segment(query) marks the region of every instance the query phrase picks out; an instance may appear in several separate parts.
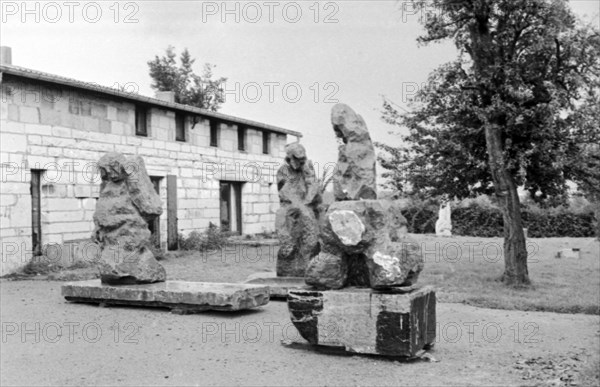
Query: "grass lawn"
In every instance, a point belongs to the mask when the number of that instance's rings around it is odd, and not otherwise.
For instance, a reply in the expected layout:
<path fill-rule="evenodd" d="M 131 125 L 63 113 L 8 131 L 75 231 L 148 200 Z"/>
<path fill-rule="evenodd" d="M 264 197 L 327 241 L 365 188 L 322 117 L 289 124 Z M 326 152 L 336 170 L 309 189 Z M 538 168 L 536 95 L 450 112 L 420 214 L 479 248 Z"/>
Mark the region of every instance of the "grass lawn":
<path fill-rule="evenodd" d="M 590 238 L 541 238 L 528 240 L 528 268 L 532 285 L 527 289 L 509 288 L 497 280 L 502 274 L 504 266 L 501 250 L 503 239 L 497 238 L 451 237 L 447 238 L 419 235 L 415 238 L 420 242 L 425 254 L 425 268 L 418 283 L 435 285 L 439 290 L 438 296 L 439 302 L 455 302 L 492 308 L 571 313 L 600 314 L 600 243 Z M 581 259 L 555 259 L 556 252 L 563 247 L 580 248 Z M 459 246 L 461 254 L 457 256 Z"/>

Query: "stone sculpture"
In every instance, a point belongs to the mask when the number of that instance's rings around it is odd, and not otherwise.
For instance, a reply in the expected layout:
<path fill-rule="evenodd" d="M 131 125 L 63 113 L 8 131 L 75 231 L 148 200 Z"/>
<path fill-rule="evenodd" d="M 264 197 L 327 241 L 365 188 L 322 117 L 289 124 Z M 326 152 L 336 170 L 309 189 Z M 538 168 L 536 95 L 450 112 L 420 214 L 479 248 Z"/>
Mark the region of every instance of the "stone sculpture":
<path fill-rule="evenodd" d="M 438 219 L 436 222 L 435 226 L 436 236 L 452 236 L 451 229 L 452 231 L 451 216 L 451 208 L 449 202 L 441 203 L 438 215 Z"/>
<path fill-rule="evenodd" d="M 420 246 L 406 235 L 407 223 L 397 202 L 377 199 L 376 186 L 375 153 L 364 120 L 349 107 L 341 104 L 332 109 L 332 123 L 335 133 L 344 142 L 339 148 L 339 165 L 334 177 L 334 192 L 335 200 L 320 218 L 319 253 L 312 258 L 306 270 L 305 282 L 312 287 L 308 289 L 290 289 L 288 293 L 288 307 L 292 321 L 302 337 L 311 344 L 342 347 L 351 352 L 393 356 L 413 357 L 422 349 L 431 347 L 435 341 L 435 293 L 431 287 L 417 288 L 415 284 L 423 266 Z"/>
<path fill-rule="evenodd" d="M 419 246 L 397 231 L 406 227 L 406 221 L 398 209 L 388 200 L 377 200 L 376 185 L 375 152 L 366 125 L 361 117 L 346 105 L 339 104 L 333 107 L 331 119 L 334 131 L 345 143 L 339 147 L 339 158 L 340 164 L 334 176 L 334 191 L 336 202 L 330 205 L 321 222 L 320 253 L 309 262 L 305 277 L 306 283 L 320 289 L 337 289 L 347 286 L 363 286 L 375 288 L 384 288 L 413 285 L 423 267 L 422 259 Z"/>
<path fill-rule="evenodd" d="M 94 217 L 95 229 L 93 238 L 100 246 L 101 252 L 99 266 L 102 283 L 113 284 L 136 284 L 161 282 L 166 280 L 166 271 L 156 260 L 150 248 L 150 239 L 151 235 L 147 224 L 162 213 L 161 201 L 154 189 L 147 173 L 143 159 L 139 156 L 127 157 L 118 153 L 108 153 L 99 160 L 98 166 L 102 180 Z"/>
<path fill-rule="evenodd" d="M 319 207 L 321 200 L 318 183 L 312 162 L 307 159 L 305 148 L 300 143 L 293 143 L 286 146 L 286 153 L 285 162 L 278 171 L 276 176 L 281 208 L 276 212 L 276 227 L 280 243 L 275 274 L 279 277 L 303 277 L 309 260 L 318 252 L 318 227 Z"/>

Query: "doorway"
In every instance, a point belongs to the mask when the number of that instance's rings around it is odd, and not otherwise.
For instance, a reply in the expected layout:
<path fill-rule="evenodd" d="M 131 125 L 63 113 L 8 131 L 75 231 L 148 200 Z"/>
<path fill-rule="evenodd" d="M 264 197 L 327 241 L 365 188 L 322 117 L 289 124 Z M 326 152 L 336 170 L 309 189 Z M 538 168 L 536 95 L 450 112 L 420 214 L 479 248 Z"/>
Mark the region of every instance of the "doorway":
<path fill-rule="evenodd" d="M 224 231 L 230 231 L 238 234 L 242 234 L 242 184 L 244 183 L 236 182 L 220 181 L 220 215 L 221 229 Z"/>
<path fill-rule="evenodd" d="M 160 216 L 156 216 L 153 221 L 149 222 L 148 227 L 151 233 L 151 243 L 156 247 L 160 249 L 161 245 L 160 244 Z M 155 191 L 160 197 L 160 188 L 162 177 L 158 176 L 149 176 Z"/>
<path fill-rule="evenodd" d="M 41 183 L 44 170 L 31 169 L 31 181 L 30 190 L 32 202 L 32 251 L 34 256 L 42 255 L 42 238 L 41 215 Z"/>

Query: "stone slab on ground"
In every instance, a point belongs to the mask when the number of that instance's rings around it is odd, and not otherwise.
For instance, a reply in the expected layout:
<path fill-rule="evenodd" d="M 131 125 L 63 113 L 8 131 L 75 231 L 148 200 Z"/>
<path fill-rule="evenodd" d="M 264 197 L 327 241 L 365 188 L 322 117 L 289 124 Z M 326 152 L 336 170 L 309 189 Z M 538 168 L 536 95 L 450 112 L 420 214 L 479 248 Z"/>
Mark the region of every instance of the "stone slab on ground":
<path fill-rule="evenodd" d="M 364 288 L 347 288 L 339 290 L 316 291 L 312 290 L 293 290 L 289 291 L 288 306 L 292 321 L 302 337 L 311 344 L 344 348 L 348 352 L 399 357 L 415 357 L 420 350 L 430 348 L 435 343 L 436 317 L 436 303 L 435 290 L 428 286 L 405 293 L 382 292 Z"/>
<path fill-rule="evenodd" d="M 288 292 L 290 290 L 309 290 L 312 288 L 305 283 L 304 277 L 279 277 L 273 272 L 259 272 L 261 273 L 256 273 L 249 276 L 244 283 L 268 286 L 270 289 L 270 296 L 272 299 L 287 300 Z"/>
<path fill-rule="evenodd" d="M 90 303 L 97 303 L 103 305 L 123 305 L 170 308 L 174 313 L 195 313 L 209 310 L 224 311 L 234 311 L 252 309 L 267 304 L 270 298 L 268 286 L 228 283 L 193 282 L 179 281 L 168 281 L 159 283 L 135 285 L 111 285 L 103 284 L 98 280 L 88 280 L 68 283 L 62 286 L 62 294 L 67 301 Z"/>

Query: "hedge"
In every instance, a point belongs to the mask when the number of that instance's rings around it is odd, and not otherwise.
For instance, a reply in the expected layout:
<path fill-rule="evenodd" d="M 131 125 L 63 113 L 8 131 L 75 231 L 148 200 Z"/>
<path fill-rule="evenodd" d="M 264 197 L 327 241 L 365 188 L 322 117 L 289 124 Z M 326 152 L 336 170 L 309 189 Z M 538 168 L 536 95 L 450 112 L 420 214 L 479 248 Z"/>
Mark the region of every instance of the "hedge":
<path fill-rule="evenodd" d="M 574 213 L 566 209 L 554 209 L 550 211 L 541 211 L 537 209 L 531 209 L 524 207 L 521 212 L 524 226 L 528 231 L 528 236 L 536 238 L 543 237 L 596 237 L 596 218 L 593 212 L 579 213 Z M 498 208 L 482 206 L 475 204 L 464 207 L 460 206 L 452 209 L 451 219 L 452 223 L 452 234 L 457 235 L 483 237 L 503 237 L 503 221 L 501 212 Z M 421 204 L 412 204 L 401 211 L 408 221 L 408 229 L 410 233 L 435 233 L 435 225 L 438 215 L 438 206 Z"/>

